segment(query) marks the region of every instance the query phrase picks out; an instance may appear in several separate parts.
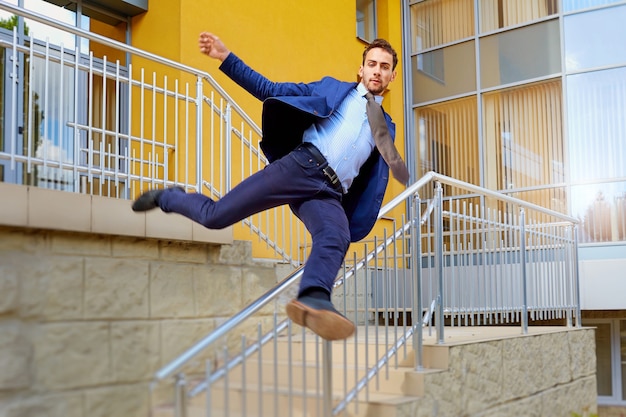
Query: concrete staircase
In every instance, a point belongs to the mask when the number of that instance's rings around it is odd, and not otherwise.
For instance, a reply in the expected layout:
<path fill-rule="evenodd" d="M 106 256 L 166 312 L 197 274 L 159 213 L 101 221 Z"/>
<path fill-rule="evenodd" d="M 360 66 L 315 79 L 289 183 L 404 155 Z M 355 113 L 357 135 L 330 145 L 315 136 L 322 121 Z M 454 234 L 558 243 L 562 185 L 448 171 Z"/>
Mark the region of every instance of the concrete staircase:
<path fill-rule="evenodd" d="M 395 357 L 391 359 L 388 369 L 384 368 L 340 415 L 345 417 L 468 416 L 485 417 L 526 415 L 570 417 L 572 412 L 595 407 L 595 368 L 592 330 L 561 327 L 532 327 L 528 335 L 522 335 L 518 327 L 447 328 L 445 344 L 437 344 L 433 335 L 424 339 L 424 370 L 416 372 L 413 366 L 413 353 L 410 348 L 400 350 L 397 365 Z M 257 369 L 249 365 L 244 375 L 240 367 L 229 374 L 227 396 L 222 382 L 216 384 L 211 391 L 211 417 L 321 416 L 322 399 L 318 389 L 321 382 L 320 350 L 310 338 L 305 342 L 292 338 L 290 349 L 285 338 L 264 348 L 263 360 Z M 384 341 L 379 341 L 379 352 L 373 342 L 366 345 L 358 336 L 345 342 L 333 342 L 332 347 L 333 407 L 345 398 L 346 394 L 365 373 L 366 365 L 370 368 L 383 353 Z M 188 402 L 187 417 L 207 417 L 207 396 L 200 394 Z M 162 406 L 155 410 L 152 417 L 173 417 L 172 406 Z"/>
<path fill-rule="evenodd" d="M 241 366 L 233 370 L 228 376 L 228 394 L 223 380 L 216 384 L 211 391 L 211 416 L 220 417 L 303 416 L 321 416 L 322 398 L 319 389 L 321 382 L 321 343 L 308 336 L 305 340 L 292 337 L 290 348 L 286 337 L 281 337 L 275 345 L 271 343 L 262 350 L 262 362 L 257 361 L 258 355 L 253 355 L 244 374 Z M 427 346 L 424 351 L 429 369 L 418 372 L 413 369 L 412 349 L 401 350 L 397 361 L 393 358 L 358 396 L 341 415 L 348 416 L 397 416 L 400 409 L 407 407 L 413 408 L 424 393 L 424 387 L 429 375 L 446 371 L 448 349 L 435 346 Z M 332 343 L 332 377 L 334 406 L 344 399 L 346 395 L 365 374 L 368 367 L 372 367 L 386 350 L 384 340 L 379 341 L 378 352 L 371 333 L 366 346 L 363 337 L 358 336 L 347 341 Z M 207 396 L 200 394 L 188 402 L 188 417 L 206 417 Z M 157 409 L 153 417 L 170 417 L 174 415 L 171 407 L 165 406 Z M 360 328 L 357 334 L 366 331 Z"/>

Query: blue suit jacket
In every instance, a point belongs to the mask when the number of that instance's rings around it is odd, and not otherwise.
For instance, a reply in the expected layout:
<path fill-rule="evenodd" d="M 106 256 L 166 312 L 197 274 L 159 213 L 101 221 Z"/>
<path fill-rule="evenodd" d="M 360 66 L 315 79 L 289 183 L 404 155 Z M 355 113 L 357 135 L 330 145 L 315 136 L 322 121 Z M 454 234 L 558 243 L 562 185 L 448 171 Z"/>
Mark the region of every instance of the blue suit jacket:
<path fill-rule="evenodd" d="M 261 147 L 270 163 L 286 155 L 301 143 L 304 130 L 319 118 L 328 117 L 341 103 L 351 90 L 356 87 L 357 83 L 343 82 L 329 77 L 310 83 L 273 82 L 253 70 L 239 58 L 232 51 L 219 68 L 234 81 L 255 97 L 263 101 L 262 128 L 263 133 Z M 349 223 L 351 241 L 355 242 L 365 237 L 373 227 L 382 203 L 389 176 L 389 168 L 375 148 L 361 169 L 342 201 Z M 395 125 L 386 113 L 385 116 L 391 136 L 395 139 Z"/>

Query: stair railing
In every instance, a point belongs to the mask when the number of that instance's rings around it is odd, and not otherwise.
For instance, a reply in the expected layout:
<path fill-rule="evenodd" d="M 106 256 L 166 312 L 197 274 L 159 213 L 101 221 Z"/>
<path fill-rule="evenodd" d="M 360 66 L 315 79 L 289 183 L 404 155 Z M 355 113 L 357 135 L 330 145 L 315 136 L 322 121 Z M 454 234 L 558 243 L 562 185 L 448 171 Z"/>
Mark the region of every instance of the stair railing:
<path fill-rule="evenodd" d="M 302 270 L 295 272 L 154 375 L 155 383 L 185 371 L 189 382 L 188 400 L 197 406 L 200 401 L 208 416 L 228 415 L 231 408 L 252 407 L 261 415 L 337 415 L 354 406 L 354 414 L 389 385 L 380 381 L 399 369 L 423 371 L 423 328 L 434 320 L 436 331 L 435 343 L 444 343 L 444 326 L 486 325 L 520 323 L 522 333 L 527 333 L 527 320 L 566 319 L 565 324 L 580 326 L 580 309 L 578 299 L 578 279 L 575 261 L 577 243 L 574 232 L 577 219 L 524 201 L 435 173 L 429 172 L 382 208 L 379 214 L 380 219 L 399 209 L 411 213 L 411 218 L 388 235 L 386 229 L 377 231 L 383 236 L 354 246 L 336 280 L 332 303 L 358 325 L 354 338 L 333 343 L 321 340 L 305 329 L 293 326 L 283 313 L 290 289 L 295 286 Z"/>

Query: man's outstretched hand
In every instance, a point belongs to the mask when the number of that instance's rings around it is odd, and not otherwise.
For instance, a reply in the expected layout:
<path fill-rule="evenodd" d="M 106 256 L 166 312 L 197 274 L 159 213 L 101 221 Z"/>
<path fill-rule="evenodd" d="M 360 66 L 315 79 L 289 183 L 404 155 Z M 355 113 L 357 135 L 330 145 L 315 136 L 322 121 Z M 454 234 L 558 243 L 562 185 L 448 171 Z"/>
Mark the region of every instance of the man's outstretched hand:
<path fill-rule="evenodd" d="M 205 54 L 210 57 L 223 61 L 230 54 L 230 50 L 228 50 L 221 40 L 216 35 L 206 32 L 202 32 L 199 37 L 199 46 L 201 53 Z"/>

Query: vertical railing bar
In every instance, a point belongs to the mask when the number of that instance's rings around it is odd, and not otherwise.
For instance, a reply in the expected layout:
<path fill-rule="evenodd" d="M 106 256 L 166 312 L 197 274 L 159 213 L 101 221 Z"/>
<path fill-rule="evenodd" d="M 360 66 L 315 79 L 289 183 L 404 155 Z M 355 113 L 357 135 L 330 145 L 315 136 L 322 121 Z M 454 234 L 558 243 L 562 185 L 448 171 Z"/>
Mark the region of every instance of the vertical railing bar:
<path fill-rule="evenodd" d="M 102 196 L 103 185 L 102 182 L 103 181 L 105 176 L 104 169 L 104 161 L 105 147 L 104 140 L 101 140 L 100 143 L 100 150 L 99 148 L 100 156 L 99 160 L 100 166 L 100 182 L 98 195 Z"/>
<path fill-rule="evenodd" d="M 240 140 L 240 153 L 239 157 L 240 163 L 240 177 L 241 179 L 245 178 L 245 165 L 244 160 L 245 162 L 244 155 L 245 155 L 244 150 L 245 147 L 244 142 L 245 139 L 244 134 L 244 123 L 245 122 L 241 121 L 240 128 L 241 139 Z"/>
<path fill-rule="evenodd" d="M 189 134 L 190 114 L 189 105 L 189 83 L 185 83 L 184 105 L 185 119 L 184 125 L 185 133 L 185 188 L 187 188 L 190 183 L 190 179 L 189 152 L 190 141 Z M 202 192 L 202 188 L 198 188 L 195 192 Z M 196 184 L 198 183 L 196 180 Z"/>
<path fill-rule="evenodd" d="M 435 215 L 436 238 L 435 261 L 435 267 L 438 276 L 437 311 L 436 329 L 438 344 L 444 344 L 444 318 L 443 314 L 444 310 L 443 305 L 444 286 L 443 279 L 443 227 L 442 204 L 442 195 L 443 191 L 440 183 L 437 183 L 436 192 Z"/>
<path fill-rule="evenodd" d="M 30 42 L 29 55 L 28 88 L 28 111 L 28 123 L 27 130 L 28 134 L 26 139 L 27 141 L 27 172 L 31 174 L 32 168 L 33 147 L 34 139 L 34 120 L 33 87 L 34 83 L 33 79 L 34 75 L 34 62 L 35 58 L 34 53 L 34 42 Z M 16 146 L 17 137 L 17 133 L 16 129 L 13 129 L 13 139 L 12 143 Z M 12 121 L 14 128 L 17 121 L 16 117 L 12 117 Z M 15 83 L 18 83 L 17 69 L 15 69 Z M 15 55 L 15 59 L 13 64 L 17 67 L 17 55 Z M 17 100 L 13 104 L 13 108 L 17 109 Z M 17 88 L 14 88 L 14 94 L 17 95 Z M 12 155 L 15 156 L 15 150 L 14 148 Z M 13 163 L 11 169 L 15 168 Z"/>
<path fill-rule="evenodd" d="M 409 294 L 406 288 L 407 286 L 407 278 L 408 264 L 407 264 L 409 260 L 407 256 L 407 236 L 405 227 L 403 227 L 401 231 L 402 255 L 402 263 L 403 267 L 402 274 L 402 286 L 403 290 L 401 294 L 402 294 L 402 334 L 406 334 L 407 310 L 407 295 Z M 403 343 L 403 359 L 407 358 L 407 347 L 408 343 Z M 404 212 L 401 216 L 401 224 L 405 225 L 407 221 Z"/>
<path fill-rule="evenodd" d="M 491 242 L 489 249 L 491 256 L 489 256 L 490 259 L 488 271 L 489 283 L 489 294 L 488 305 L 490 306 L 489 311 L 489 324 L 497 323 L 495 315 L 495 291 L 497 284 L 497 277 L 494 270 L 495 262 L 495 256 L 497 255 L 494 238 L 495 237 L 494 214 L 494 209 L 487 207 L 487 225 L 489 233 L 487 235 Z"/>
<path fill-rule="evenodd" d="M 383 301 L 383 313 L 384 311 L 384 294 L 385 271 L 382 272 L 382 277 L 378 280 L 378 275 L 380 271 L 379 266 L 379 253 L 377 250 L 378 246 L 378 236 L 374 236 L 374 254 L 373 258 L 374 264 L 374 269 L 377 277 L 376 284 L 373 289 L 375 293 L 376 300 L 374 324 L 375 333 L 374 337 L 375 341 L 375 359 L 379 358 L 379 336 L 380 327 L 379 322 L 380 308 L 379 293 L 381 284 L 383 288 L 382 293 Z M 379 389 L 380 384 L 379 377 L 379 372 L 376 372 L 376 389 Z"/>
<path fill-rule="evenodd" d="M 203 91 L 202 75 L 196 75 L 196 97 L 194 101 L 196 108 L 196 163 L 196 192 L 202 193 L 203 173 L 203 162 L 204 158 L 203 143 L 203 99 L 204 94 Z"/>
<path fill-rule="evenodd" d="M 322 401 L 323 413 L 323 417 L 332 417 L 332 342 L 324 339 L 322 342 L 323 351 L 322 368 L 322 373 L 323 383 L 322 387 L 323 391 Z"/>
<path fill-rule="evenodd" d="M 174 412 L 176 417 L 186 417 L 186 383 L 184 374 L 181 373 L 176 375 L 175 382 L 175 408 Z"/>
<path fill-rule="evenodd" d="M 210 139 L 210 162 L 209 175 L 211 187 L 210 195 L 212 198 L 214 194 L 215 184 L 215 179 L 214 175 L 215 171 L 214 167 L 215 163 L 215 112 L 216 112 L 214 104 L 215 98 L 214 92 L 215 91 L 211 90 L 210 97 L 210 115 L 209 119 L 210 129 L 209 135 Z"/>
<path fill-rule="evenodd" d="M 307 363 L 306 348 L 305 337 L 306 327 L 302 326 L 301 329 L 302 336 L 301 334 L 302 341 L 301 345 L 302 365 L 302 393 L 303 397 L 302 402 L 302 409 L 303 417 L 306 417 L 308 409 L 308 400 L 307 391 L 308 393 L 307 384 Z M 315 396 L 312 397 L 315 399 Z"/>
<path fill-rule="evenodd" d="M 392 246 L 393 244 L 393 267 L 395 284 L 394 287 L 394 306 L 393 310 L 394 340 L 398 341 L 398 328 L 399 306 L 399 289 L 398 262 L 396 231 L 397 229 L 396 219 L 394 218 L 392 223 L 393 227 Z M 398 367 L 398 355 L 394 355 L 394 368 L 397 369 Z"/>
<path fill-rule="evenodd" d="M 364 253 L 363 257 L 364 261 L 365 287 L 365 314 L 366 314 L 364 322 L 365 326 L 364 335 L 365 333 L 364 360 L 365 369 L 369 369 L 369 338 L 370 340 L 369 319 L 370 315 L 367 302 L 370 298 L 367 289 L 368 282 L 371 279 L 370 274 L 369 262 L 367 262 L 368 256 L 368 246 L 366 242 L 364 245 Z M 373 307 L 375 304 L 375 290 L 377 277 L 372 278 L 372 296 L 371 298 Z M 366 401 L 369 401 L 369 383 L 366 388 Z M 373 310 L 374 317 L 376 316 L 375 307 Z M 373 271 L 376 271 L 375 266 Z"/>
<path fill-rule="evenodd" d="M 257 365 L 258 375 L 257 380 L 258 378 L 258 406 L 259 414 L 263 416 L 263 374 L 262 370 L 263 366 L 263 349 L 260 347 L 258 351 L 258 361 Z M 262 328 L 262 324 L 263 323 L 259 322 L 257 328 L 257 343 L 260 343 L 263 338 Z"/>
<path fill-rule="evenodd" d="M 177 185 L 179 182 L 179 155 L 180 151 L 179 142 L 179 98 L 178 100 L 179 92 L 179 80 L 175 78 L 174 85 L 174 125 L 174 144 L 175 148 L 174 157 L 174 180 Z M 187 191 L 186 184 L 185 182 L 185 190 Z M 201 190 L 197 190 L 197 192 L 201 192 Z M 187 169 L 187 167 L 184 168 Z"/>
<path fill-rule="evenodd" d="M 127 104 L 128 118 L 127 133 L 128 137 L 127 152 L 127 157 L 126 161 L 127 167 L 126 173 L 127 171 L 129 178 L 127 182 L 128 198 L 132 197 L 132 190 L 134 186 L 131 182 L 130 177 L 132 173 L 136 171 L 135 164 L 136 166 L 134 159 L 135 155 L 135 151 L 132 147 L 132 124 L 133 126 L 132 111 L 133 106 L 132 98 L 133 84 L 131 79 L 132 69 L 132 63 L 128 63 L 128 99 Z M 132 166 L 130 161 L 131 151 L 133 156 L 133 162 Z M 78 58 L 76 66 L 76 71 L 78 71 Z M 76 103 L 77 101 L 77 90 L 76 92 Z"/>
<path fill-rule="evenodd" d="M 574 224 L 572 234 L 573 234 L 574 246 L 572 251 L 573 255 L 572 264 L 574 266 L 573 270 L 574 284 L 574 300 L 576 304 L 576 328 L 582 328 L 581 318 L 580 295 L 579 269 L 578 254 L 578 250 L 577 250 L 579 242 L 578 239 L 578 226 Z"/>
<path fill-rule="evenodd" d="M 168 159 L 169 161 L 168 152 L 168 120 L 169 116 L 168 111 L 168 77 L 166 73 L 163 77 L 163 127 L 162 125 L 163 133 L 163 178 L 164 188 L 167 188 L 169 180 L 168 175 Z"/>
<path fill-rule="evenodd" d="M 523 334 L 528 334 L 528 308 L 527 301 L 528 303 L 527 290 L 526 259 L 526 241 L 525 218 L 525 212 L 524 208 L 520 208 L 520 243 L 521 261 L 522 287 L 522 307 L 521 316 L 522 330 Z"/>
<path fill-rule="evenodd" d="M 139 184 L 140 192 L 143 192 L 144 174 L 144 140 L 145 126 L 144 122 L 145 118 L 145 68 L 142 67 L 140 71 L 140 86 L 139 84 L 140 92 L 140 109 L 139 122 L 140 126 L 139 133 L 139 143 L 140 147 L 139 164 L 140 169 L 139 170 L 140 179 Z"/>
<path fill-rule="evenodd" d="M 342 340 L 343 350 L 343 360 L 342 364 L 343 368 L 342 374 L 343 380 L 343 395 L 344 399 L 347 395 L 348 377 L 348 350 L 347 339 Z M 342 264 L 342 283 L 343 281 L 342 290 L 343 313 L 347 318 L 348 314 L 347 293 L 349 286 L 346 276 L 347 276 L 347 272 L 346 257 Z M 353 321 L 355 324 L 355 328 L 358 323 L 357 311 L 356 304 L 354 304 L 354 314 Z M 354 337 L 356 342 L 356 328 Z M 356 281 L 356 277 L 355 279 L 352 281 Z"/>
<path fill-rule="evenodd" d="M 355 323 L 357 324 L 355 333 L 354 354 L 354 383 L 356 384 L 358 380 L 358 366 L 359 362 L 358 345 L 357 341 L 359 337 L 359 329 L 358 325 L 359 321 L 358 310 L 358 280 L 355 275 L 353 280 L 354 284 L 354 293 L 353 302 L 355 313 Z M 364 306 L 364 314 L 363 312 L 364 321 L 367 322 L 368 318 L 367 307 L 368 303 L 367 284 L 368 278 L 366 273 L 364 281 L 364 298 L 363 302 Z M 353 267 L 357 266 L 357 255 L 356 251 L 353 251 Z M 355 404 L 355 412 L 358 413 L 358 400 Z"/>
<path fill-rule="evenodd" d="M 43 109 L 43 114 L 45 115 L 49 114 L 49 110 L 48 106 L 49 100 L 49 88 L 50 56 L 49 39 L 50 38 L 46 37 L 45 46 L 45 55 L 44 62 L 45 60 L 44 71 L 44 90 L 43 94 L 44 98 Z M 43 144 L 43 171 L 45 176 L 49 175 L 47 163 L 48 163 L 48 142 L 50 138 L 49 133 L 48 123 L 43 119 L 44 130 L 43 128 L 43 140 L 41 141 Z"/>
<path fill-rule="evenodd" d="M 388 260 L 387 228 L 384 228 L 383 233 L 383 239 L 384 245 L 382 253 L 383 257 L 384 284 L 383 289 L 383 308 L 384 316 L 385 338 L 385 345 L 384 349 L 387 350 L 389 345 L 388 341 L 389 335 L 389 324 L 390 282 Z M 388 379 L 389 375 L 388 362 L 387 360 L 385 364 L 386 378 Z M 377 360 L 379 357 L 377 354 Z"/>
<path fill-rule="evenodd" d="M 13 39 L 11 61 L 11 72 L 12 84 L 13 86 L 11 90 L 11 109 L 17 109 L 17 96 L 19 83 L 18 76 L 18 63 L 17 40 L 17 31 L 18 27 L 14 25 L 13 32 Z M 17 134 L 17 116 L 15 113 L 11 118 L 11 127 L 10 131 L 11 143 L 11 161 L 10 166 L 11 170 L 15 170 L 16 163 L 15 159 L 17 148 L 18 135 Z M 30 146 L 30 130 L 31 119 L 30 115 L 32 91 L 32 83 L 29 82 L 28 104 L 29 124 L 26 128 L 29 133 L 28 148 L 28 157 L 27 172 L 30 173 L 30 155 L 31 151 Z M 33 47 L 33 43 L 31 41 L 29 55 L 30 53 L 30 59 L 29 61 L 32 65 Z M 32 70 L 28 72 L 32 75 Z"/>
<path fill-rule="evenodd" d="M 226 179 L 224 172 L 224 157 L 225 137 L 224 139 L 225 126 L 227 122 L 228 114 L 226 114 L 226 110 L 224 107 L 224 98 L 220 97 L 220 126 L 219 124 L 220 131 L 219 135 L 220 139 L 219 141 L 220 147 L 219 167 L 220 181 L 220 191 L 223 196 L 227 191 L 225 183 Z"/>
<path fill-rule="evenodd" d="M 413 338 L 414 350 L 415 356 L 414 363 L 416 371 L 421 371 L 424 369 L 423 364 L 423 320 L 422 291 L 421 278 L 422 280 L 421 253 L 421 228 L 419 212 L 420 204 L 420 200 L 419 195 L 415 194 L 413 200 L 413 209 L 412 218 L 413 230 L 412 234 L 413 248 L 411 258 L 412 258 L 413 278 L 413 316 L 412 325 L 414 329 Z"/>
<path fill-rule="evenodd" d="M 65 139 L 63 134 L 64 116 L 64 112 L 63 99 L 65 95 L 64 92 L 64 78 L 63 76 L 65 68 L 64 45 L 62 41 L 60 44 L 59 69 L 59 91 L 64 93 L 59 94 L 57 106 L 59 113 L 59 119 L 62 123 L 58 123 L 58 127 L 57 132 L 59 144 L 59 152 L 58 156 L 60 165 L 65 162 Z M 65 169 L 61 167 L 58 170 L 61 176 L 58 182 L 59 186 L 59 189 L 65 189 L 65 181 L 63 180 L 65 176 Z"/>
<path fill-rule="evenodd" d="M 294 408 L 293 399 L 294 395 L 293 386 L 293 356 L 292 347 L 293 343 L 292 336 L 292 322 L 290 319 L 287 324 L 287 376 L 288 400 L 288 411 L 289 415 L 294 415 Z"/>
<path fill-rule="evenodd" d="M 457 300 L 457 291 L 456 291 L 459 281 L 457 277 L 457 261 L 458 247 L 456 243 L 458 233 L 454 221 L 456 214 L 454 211 L 454 207 L 455 201 L 451 200 L 449 202 L 449 223 L 449 245 L 447 269 L 449 270 L 449 293 L 448 297 L 450 306 L 450 323 L 451 327 L 455 327 L 455 320 L 458 320 L 459 306 L 459 300 Z"/>
<path fill-rule="evenodd" d="M 479 316 L 477 312 L 479 292 L 479 279 L 477 271 L 478 265 L 476 265 L 476 260 L 478 256 L 475 240 L 477 241 L 475 228 L 476 226 L 476 222 L 474 218 L 474 211 L 476 206 L 470 202 L 467 206 L 468 208 L 469 219 L 469 224 L 471 228 L 471 232 L 469 236 L 469 242 L 468 253 L 469 261 L 472 273 L 472 277 L 470 289 L 470 326 L 474 326 L 478 322 Z"/>
<path fill-rule="evenodd" d="M 73 128 L 73 170 L 74 192 L 80 192 L 80 183 L 78 171 L 78 166 L 80 162 L 80 132 L 76 124 Z M 77 42 L 75 46 L 74 55 L 74 102 L 78 104 L 79 76 L 80 71 L 79 68 L 79 46 Z M 74 122 L 78 123 L 78 106 L 74 104 Z M 32 49 L 32 42 L 31 47 Z"/>
<path fill-rule="evenodd" d="M 113 160 L 114 166 L 114 181 L 116 193 L 116 198 L 120 198 L 121 194 L 119 186 L 119 169 L 121 158 L 121 153 L 119 144 L 120 138 L 120 112 L 121 100 L 120 93 L 121 95 L 120 82 L 120 61 L 116 59 L 115 76 L 115 95 L 116 99 L 115 108 L 115 132 L 114 137 L 115 143 Z"/>
<path fill-rule="evenodd" d="M 279 415 L 279 411 L 278 397 L 279 393 L 278 384 L 278 347 L 277 320 L 277 316 L 276 311 L 273 315 L 273 330 L 272 328 L 273 336 L 273 378 L 274 398 L 273 396 L 274 404 L 274 415 Z"/>
<path fill-rule="evenodd" d="M 100 154 L 99 158 L 100 164 L 100 178 L 99 195 L 102 196 L 103 185 L 103 181 L 105 181 L 104 162 L 105 155 L 104 154 L 105 147 L 101 146 L 106 142 L 106 114 L 107 105 L 106 107 L 107 93 L 107 57 L 105 54 L 102 59 L 103 59 L 102 79 L 102 100 L 101 123 Z"/>
<path fill-rule="evenodd" d="M 480 270 L 482 271 L 479 275 L 479 281 L 481 281 L 479 295 L 479 308 L 480 313 L 478 317 L 478 325 L 481 325 L 481 319 L 484 326 L 487 324 L 487 314 L 486 310 L 487 306 L 487 273 L 486 269 L 487 267 L 486 250 L 487 252 L 486 243 L 486 239 L 485 224 L 484 220 L 486 216 L 485 211 L 486 208 L 484 198 L 477 210 L 476 216 L 478 217 L 477 222 L 477 227 L 479 227 L 479 240 L 480 248 L 479 252 L 480 256 Z"/>
<path fill-rule="evenodd" d="M 319 405 L 320 399 L 319 399 L 321 391 L 321 385 L 322 383 L 320 373 L 320 348 L 319 350 L 320 344 L 320 340 L 319 336 L 315 335 L 311 337 L 313 337 L 315 341 L 315 359 L 316 381 L 316 391 L 315 389 L 317 400 L 317 413 L 318 417 L 322 416 L 323 411 L 323 407 Z M 306 333 L 305 338 L 306 340 Z"/>
<path fill-rule="evenodd" d="M 506 310 L 506 304 L 504 300 L 505 288 L 506 283 L 505 281 L 504 266 L 506 263 L 506 247 L 504 243 L 504 236 L 506 229 L 504 224 L 502 215 L 503 215 L 502 211 L 498 208 L 497 213 L 497 223 L 499 227 L 498 231 L 497 242 L 499 252 L 498 273 L 497 273 L 499 285 L 499 290 L 497 294 L 499 317 L 498 323 L 504 323 L 504 321 Z"/>
<path fill-rule="evenodd" d="M 232 186 L 232 178 L 231 174 L 232 168 L 231 164 L 232 160 L 232 138 L 231 140 L 232 132 L 232 117 L 231 106 L 230 102 L 226 102 L 226 122 L 224 143 L 225 149 L 225 164 L 226 164 L 224 173 L 225 181 L 225 187 L 224 194 L 230 191 Z"/>

